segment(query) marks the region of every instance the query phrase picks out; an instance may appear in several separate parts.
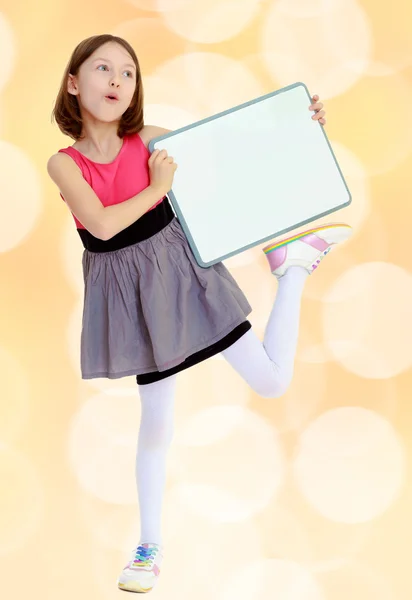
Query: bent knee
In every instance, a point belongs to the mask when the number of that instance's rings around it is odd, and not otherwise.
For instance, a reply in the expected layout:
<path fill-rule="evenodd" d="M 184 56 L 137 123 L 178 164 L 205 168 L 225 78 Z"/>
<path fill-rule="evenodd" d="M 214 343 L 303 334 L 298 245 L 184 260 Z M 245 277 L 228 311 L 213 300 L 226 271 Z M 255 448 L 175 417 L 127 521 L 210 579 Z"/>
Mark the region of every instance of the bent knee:
<path fill-rule="evenodd" d="M 268 378 L 265 382 L 257 386 L 255 390 L 261 397 L 266 398 L 270 398 L 274 399 L 282 397 L 288 390 L 291 384 L 292 376 L 282 376 L 278 373 L 274 371 L 272 376 Z"/>

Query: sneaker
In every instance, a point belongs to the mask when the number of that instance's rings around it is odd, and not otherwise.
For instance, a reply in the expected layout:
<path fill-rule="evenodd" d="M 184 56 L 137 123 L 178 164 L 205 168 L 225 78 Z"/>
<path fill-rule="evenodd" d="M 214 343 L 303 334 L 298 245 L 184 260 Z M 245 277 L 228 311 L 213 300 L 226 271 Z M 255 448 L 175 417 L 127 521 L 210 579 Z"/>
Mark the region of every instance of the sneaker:
<path fill-rule="evenodd" d="M 301 266 L 311 273 L 317 268 L 321 261 L 330 251 L 333 245 L 346 241 L 352 235 L 352 228 L 348 225 L 339 223 L 321 226 L 302 232 L 299 234 L 264 247 L 263 251 L 266 255 L 272 272 L 277 278 L 282 277 L 290 266 Z"/>
<path fill-rule="evenodd" d="M 133 552 L 129 562 L 127 563 L 118 579 L 118 588 L 127 591 L 144 593 L 152 590 L 158 579 L 160 571 L 160 567 L 163 557 L 163 547 L 154 543 L 145 543 L 138 546 Z"/>

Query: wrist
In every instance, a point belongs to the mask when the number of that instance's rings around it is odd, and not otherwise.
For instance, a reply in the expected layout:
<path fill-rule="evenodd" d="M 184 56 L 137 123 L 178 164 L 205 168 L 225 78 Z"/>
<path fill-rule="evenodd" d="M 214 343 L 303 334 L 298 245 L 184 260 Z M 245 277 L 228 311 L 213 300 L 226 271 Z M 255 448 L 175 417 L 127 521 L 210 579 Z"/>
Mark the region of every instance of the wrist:
<path fill-rule="evenodd" d="M 150 183 L 149 187 L 155 195 L 156 195 L 160 198 L 164 196 L 167 192 L 164 189 L 164 187 Z"/>

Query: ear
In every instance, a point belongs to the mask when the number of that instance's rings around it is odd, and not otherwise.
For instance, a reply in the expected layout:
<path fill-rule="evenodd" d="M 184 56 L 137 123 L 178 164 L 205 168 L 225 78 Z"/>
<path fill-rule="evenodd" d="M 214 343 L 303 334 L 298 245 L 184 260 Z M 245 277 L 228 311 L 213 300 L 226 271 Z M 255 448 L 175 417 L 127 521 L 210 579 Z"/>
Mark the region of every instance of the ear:
<path fill-rule="evenodd" d="M 67 87 L 67 91 L 72 94 L 74 95 L 78 95 L 78 91 L 76 79 L 75 75 L 69 74 L 68 78 Z"/>

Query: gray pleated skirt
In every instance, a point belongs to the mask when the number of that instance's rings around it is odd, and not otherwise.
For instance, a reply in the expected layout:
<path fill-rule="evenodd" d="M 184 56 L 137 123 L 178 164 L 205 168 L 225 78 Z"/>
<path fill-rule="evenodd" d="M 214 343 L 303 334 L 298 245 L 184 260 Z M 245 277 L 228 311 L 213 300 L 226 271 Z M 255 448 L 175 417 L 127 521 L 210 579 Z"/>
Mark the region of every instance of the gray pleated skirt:
<path fill-rule="evenodd" d="M 134 235 L 138 237 L 145 228 L 141 218 L 134 229 L 122 232 L 117 241 L 113 237 L 110 243 L 125 246 L 109 251 L 106 244 L 103 251 L 95 251 L 85 248 L 83 255 L 84 297 L 81 339 L 81 370 L 83 379 L 103 377 L 113 379 L 133 375 L 142 376 L 141 384 L 154 381 L 206 358 L 210 355 L 207 349 L 214 348 L 216 353 L 243 335 L 250 325 L 245 319 L 252 309 L 247 299 L 222 262 L 205 269 L 197 264 L 178 219 L 173 215 L 165 226 L 146 239 L 131 244 Z M 157 208 L 144 216 L 153 222 L 159 212 Z M 144 380 L 145 374 L 152 374 L 150 379 Z M 239 332 L 233 337 L 233 331 Z M 228 341 L 222 346 L 222 340 Z M 189 361 L 195 355 L 196 360 Z"/>

